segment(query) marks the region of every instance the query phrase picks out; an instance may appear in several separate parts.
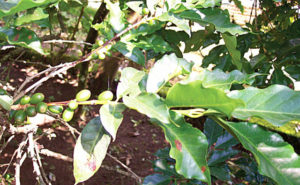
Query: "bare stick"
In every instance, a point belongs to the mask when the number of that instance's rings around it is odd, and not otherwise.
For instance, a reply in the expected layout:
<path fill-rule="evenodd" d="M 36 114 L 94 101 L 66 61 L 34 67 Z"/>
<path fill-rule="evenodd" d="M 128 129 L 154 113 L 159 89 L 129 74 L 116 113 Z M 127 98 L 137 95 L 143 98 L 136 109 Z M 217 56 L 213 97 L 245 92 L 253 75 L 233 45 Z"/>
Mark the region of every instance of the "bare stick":
<path fill-rule="evenodd" d="M 1 140 L 3 135 L 6 129 L 6 126 L 3 125 L 3 127 L 1 124 L 0 129 L 0 142 Z"/>
<path fill-rule="evenodd" d="M 41 174 L 41 173 L 37 160 L 34 149 L 34 143 L 33 136 L 33 132 L 30 132 L 28 135 L 29 143 L 28 150 L 31 160 L 32 158 L 34 172 L 36 175 L 36 179 L 38 183 L 44 185 L 45 183 Z"/>
<path fill-rule="evenodd" d="M 23 147 L 27 144 L 28 140 L 28 137 L 26 136 L 24 136 L 22 141 L 19 145 L 18 149 L 16 150 L 17 154 L 16 161 L 15 169 L 15 173 L 16 185 L 20 185 L 21 184 L 20 181 L 20 169 L 23 162 L 27 156 L 26 153 L 22 156 L 23 152 Z M 11 162 L 13 158 L 14 157 L 12 157 Z"/>
<path fill-rule="evenodd" d="M 34 146 L 36 155 L 38 161 L 39 167 L 40 167 L 43 178 L 44 178 L 48 185 L 51 185 L 51 183 L 49 179 L 48 179 L 43 167 L 39 153 L 39 150 L 36 142 L 34 142 Z"/>
<path fill-rule="evenodd" d="M 59 44 L 65 43 L 80 44 L 88 45 L 89 46 L 93 46 L 91 45 L 93 44 L 82 41 L 67 40 L 46 40 L 48 41 L 43 41 L 43 43 L 48 43 L 46 44 L 51 43 L 61 43 Z"/>
<path fill-rule="evenodd" d="M 108 153 L 107 154 L 107 155 L 119 164 L 133 175 L 138 182 L 141 183 L 142 182 L 141 177 L 140 177 L 135 173 L 126 165 L 119 160 L 115 157 Z"/>
<path fill-rule="evenodd" d="M 69 162 L 73 162 L 73 159 L 72 158 L 62 154 L 48 150 L 49 149 L 41 149 L 40 148 L 39 153 L 45 155 L 49 157 L 51 157 L 61 160 Z"/>
<path fill-rule="evenodd" d="M 13 135 L 11 136 L 10 136 L 8 140 L 5 142 L 4 143 L 0 149 L 0 157 L 2 152 L 8 144 L 15 136 Z"/>

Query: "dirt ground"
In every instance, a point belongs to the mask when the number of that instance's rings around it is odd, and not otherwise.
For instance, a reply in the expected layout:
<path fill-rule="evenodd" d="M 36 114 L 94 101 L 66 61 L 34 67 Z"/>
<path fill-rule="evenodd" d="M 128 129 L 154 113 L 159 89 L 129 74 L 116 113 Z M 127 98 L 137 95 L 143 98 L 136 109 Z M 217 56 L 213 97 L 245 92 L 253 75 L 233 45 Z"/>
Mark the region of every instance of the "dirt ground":
<path fill-rule="evenodd" d="M 160 148 L 164 148 L 167 144 L 165 140 L 161 129 L 151 124 L 146 117 L 132 110 L 128 110 L 124 112 L 124 119 L 118 131 L 117 139 L 109 145 L 108 152 L 126 165 L 135 173 L 141 177 L 145 177 L 153 172 L 151 160 L 155 158 L 153 154 Z M 89 185 L 132 185 L 137 184 L 136 180 L 130 176 L 127 170 L 107 155 L 103 162 L 104 168 L 100 168 L 98 172 L 89 180 L 80 184 Z M 56 123 L 53 123 L 43 127 L 43 130 L 51 130 L 51 137 L 42 137 L 38 141 L 41 147 L 67 156 L 72 157 L 74 148 L 76 141 L 66 128 Z M 50 100 L 59 101 L 74 99 L 76 91 L 73 80 L 67 75 L 55 78 L 48 81 L 38 88 L 36 92 L 43 92 L 47 98 L 46 102 Z M 72 163 L 54 158 L 41 155 L 44 169 L 47 175 L 53 180 L 51 184 L 58 185 L 70 185 L 75 183 L 72 171 Z M 10 73 L 9 82 L 8 86 L 12 89 L 20 85 L 25 79 L 26 75 L 31 75 L 36 73 L 36 69 L 27 67 L 23 64 L 11 66 Z M 35 176 L 33 170 L 31 159 L 26 159 L 21 169 L 21 185 L 31 185 L 36 184 Z M 0 157 L 0 164 L 7 164 L 17 147 L 19 142 L 23 137 L 18 135 L 17 139 L 13 140 L 5 149 Z M 87 113 L 87 121 L 98 115 L 99 106 L 92 106 Z M 4 82 L 7 72 L 1 73 L 4 69 L 3 65 L 0 69 L 0 80 Z M 80 124 L 73 122 L 73 126 L 81 130 L 87 122 L 80 122 Z M 14 166 L 12 165 L 8 172 L 13 175 L 14 173 Z M 6 167 L 0 165 L 0 174 L 2 174 Z M 127 173 L 127 175 L 120 173 L 119 170 Z"/>

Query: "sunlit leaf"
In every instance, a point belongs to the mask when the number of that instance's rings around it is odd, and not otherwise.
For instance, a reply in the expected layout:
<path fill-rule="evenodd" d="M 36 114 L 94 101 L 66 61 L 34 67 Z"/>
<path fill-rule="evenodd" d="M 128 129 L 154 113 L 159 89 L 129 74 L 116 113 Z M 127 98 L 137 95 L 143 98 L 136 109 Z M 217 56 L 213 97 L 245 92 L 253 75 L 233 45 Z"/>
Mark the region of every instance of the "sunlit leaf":
<path fill-rule="evenodd" d="M 13 101 L 12 97 L 11 97 L 8 95 L 0 95 L 0 105 L 6 110 L 10 110 L 12 105 L 13 105 Z"/>
<path fill-rule="evenodd" d="M 95 174 L 101 165 L 103 160 L 106 155 L 107 150 L 109 143 L 110 145 L 111 138 L 106 132 L 101 122 L 99 117 L 96 117 L 89 122 L 83 130 L 81 134 L 77 140 L 74 151 L 73 173 L 75 178 L 75 185 L 88 179 Z"/>

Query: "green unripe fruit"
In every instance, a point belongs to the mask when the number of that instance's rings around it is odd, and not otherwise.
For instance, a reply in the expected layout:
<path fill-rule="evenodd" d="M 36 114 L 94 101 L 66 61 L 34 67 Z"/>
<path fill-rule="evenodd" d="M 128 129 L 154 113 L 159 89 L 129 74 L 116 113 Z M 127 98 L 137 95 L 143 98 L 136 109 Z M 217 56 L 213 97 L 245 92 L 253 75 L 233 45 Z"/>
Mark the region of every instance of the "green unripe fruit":
<path fill-rule="evenodd" d="M 15 123 L 23 123 L 26 117 L 26 114 L 24 110 L 19 110 L 15 113 L 14 117 Z"/>
<path fill-rule="evenodd" d="M 31 106 L 27 107 L 25 111 L 27 115 L 27 116 L 32 117 L 36 115 L 37 114 L 36 109 L 34 106 Z"/>
<path fill-rule="evenodd" d="M 9 120 L 12 121 L 16 112 L 18 111 L 15 110 L 11 110 L 9 113 Z"/>
<path fill-rule="evenodd" d="M 44 94 L 40 93 L 36 93 L 31 97 L 30 102 L 32 104 L 38 104 L 38 103 L 43 101 L 45 97 L 44 98 Z"/>
<path fill-rule="evenodd" d="M 91 95 L 91 92 L 87 89 L 83 89 L 85 90 L 81 90 L 81 91 L 77 93 L 76 98 L 76 99 L 78 102 L 83 101 L 85 101 L 89 99 Z"/>
<path fill-rule="evenodd" d="M 63 112 L 63 113 L 62 117 L 64 121 L 69 122 L 71 120 L 72 120 L 74 113 L 74 111 L 68 108 Z"/>
<path fill-rule="evenodd" d="M 47 104 L 43 102 L 39 102 L 36 106 L 36 111 L 39 113 L 46 113 L 48 106 Z"/>
<path fill-rule="evenodd" d="M 111 101 L 113 98 L 113 93 L 110 91 L 106 91 L 102 92 L 98 97 L 98 100 L 101 101 Z"/>
<path fill-rule="evenodd" d="M 99 53 L 98 58 L 101 60 L 105 59 L 105 57 L 106 57 L 104 53 Z"/>
<path fill-rule="evenodd" d="M 94 53 L 93 53 L 91 57 L 93 60 L 98 59 L 99 58 L 98 54 Z"/>
<path fill-rule="evenodd" d="M 74 110 L 78 108 L 78 102 L 77 104 L 76 100 L 71 100 L 68 105 L 68 107 L 72 110 Z"/>
<path fill-rule="evenodd" d="M 52 106 L 48 106 L 48 110 L 53 113 L 56 114 L 60 114 L 63 110 L 63 106 L 60 106 L 54 105 Z"/>
<path fill-rule="evenodd" d="M 143 8 L 142 11 L 143 15 L 148 15 L 150 11 L 149 10 L 148 8 Z"/>
<path fill-rule="evenodd" d="M 8 92 L 3 89 L 0 89 L 0 95 L 6 95 L 7 93 Z"/>
<path fill-rule="evenodd" d="M 97 43 L 97 45 L 102 46 L 104 43 L 104 41 L 102 40 L 98 40 Z"/>
<path fill-rule="evenodd" d="M 21 106 L 22 105 L 25 105 L 29 103 L 31 99 L 30 96 L 25 95 L 25 96 L 22 97 L 20 101 Z"/>

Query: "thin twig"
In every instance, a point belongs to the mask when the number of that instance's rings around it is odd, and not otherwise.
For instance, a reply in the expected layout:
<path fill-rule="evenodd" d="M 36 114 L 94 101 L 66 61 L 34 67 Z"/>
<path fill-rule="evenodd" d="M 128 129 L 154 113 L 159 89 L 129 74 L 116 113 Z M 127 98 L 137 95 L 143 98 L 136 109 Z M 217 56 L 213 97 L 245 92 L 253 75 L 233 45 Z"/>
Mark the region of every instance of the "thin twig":
<path fill-rule="evenodd" d="M 1 140 L 3 135 L 6 129 L 6 126 L 2 125 L 0 125 L 0 142 Z"/>
<path fill-rule="evenodd" d="M 78 44 L 82 44 L 92 46 L 92 44 L 82 41 L 67 40 L 46 40 L 48 41 L 44 41 L 42 42 L 47 44 L 54 43 L 60 43 L 58 44 L 67 43 Z"/>
<path fill-rule="evenodd" d="M 49 157 L 51 157 L 61 160 L 69 162 L 73 162 L 73 159 L 72 158 L 62 154 L 48 150 L 49 149 L 41 149 L 40 148 L 39 153 L 45 155 Z"/>
<path fill-rule="evenodd" d="M 51 185 L 51 183 L 49 179 L 48 179 L 43 167 L 39 153 L 39 151 L 38 146 L 36 142 L 34 142 L 34 146 L 36 155 L 40 169 L 43 177 L 44 178 L 48 185 Z"/>
<path fill-rule="evenodd" d="M 76 34 L 78 30 L 79 24 L 84 12 L 85 6 L 82 6 L 80 13 L 80 14 L 77 21 L 75 26 L 70 40 L 74 40 Z"/>
<path fill-rule="evenodd" d="M 141 177 L 140 177 L 135 173 L 126 165 L 119 160 L 115 157 L 108 153 L 107 152 L 107 156 L 108 156 L 118 163 L 119 164 L 133 175 L 138 182 L 141 183 L 142 181 Z"/>
<path fill-rule="evenodd" d="M 23 152 L 23 147 L 27 144 L 28 140 L 28 139 L 27 135 L 25 135 L 22 140 L 20 144 L 19 145 L 18 149 L 16 150 L 17 154 L 16 160 L 15 171 L 15 177 L 16 185 L 20 185 L 21 184 L 20 181 L 20 169 L 23 163 L 23 162 L 27 156 L 26 153 L 22 156 Z M 11 162 L 13 158 L 14 157 L 12 157 Z M 5 170 L 4 175 L 6 172 Z M 8 171 L 8 168 L 7 169 Z"/>
<path fill-rule="evenodd" d="M 2 147 L 0 149 L 0 157 L 1 155 L 2 151 L 5 149 L 8 144 L 15 136 L 13 135 L 11 135 L 7 141 L 3 143 Z"/>
<path fill-rule="evenodd" d="M 33 168 L 35 170 L 33 170 L 36 175 L 36 179 L 38 183 L 44 185 L 45 183 L 41 174 L 40 168 L 38 164 L 35 152 L 34 147 L 33 132 L 30 132 L 28 135 L 29 143 L 28 150 L 31 160 L 32 158 Z"/>

